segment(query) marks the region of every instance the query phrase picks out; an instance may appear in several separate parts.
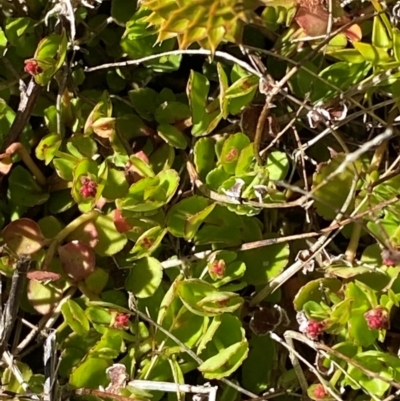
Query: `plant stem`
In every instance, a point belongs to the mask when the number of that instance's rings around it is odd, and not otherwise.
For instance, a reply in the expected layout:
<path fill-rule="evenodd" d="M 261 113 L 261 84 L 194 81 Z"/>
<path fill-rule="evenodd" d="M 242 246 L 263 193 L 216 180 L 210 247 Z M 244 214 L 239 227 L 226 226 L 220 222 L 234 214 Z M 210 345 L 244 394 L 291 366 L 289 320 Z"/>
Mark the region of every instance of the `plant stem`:
<path fill-rule="evenodd" d="M 10 155 L 10 156 L 16 153 L 19 155 L 24 163 L 30 171 L 33 174 L 37 181 L 41 186 L 45 186 L 47 182 L 46 178 L 41 171 L 37 166 L 23 145 L 19 142 L 15 142 L 6 149 L 6 153 Z"/>
<path fill-rule="evenodd" d="M 101 212 L 97 210 L 93 210 L 85 214 L 81 215 L 65 227 L 55 236 L 50 245 L 48 250 L 44 261 L 42 266 L 44 271 L 48 269 L 52 261 L 57 247 L 65 238 L 79 227 L 79 226 L 88 221 L 96 218 Z"/>
<path fill-rule="evenodd" d="M 345 254 L 346 259 L 350 262 L 352 263 L 355 259 L 358 246 L 360 237 L 362 230 L 362 225 L 358 223 L 354 223 L 354 224 L 350 240 L 347 248 Z"/>
<path fill-rule="evenodd" d="M 384 155 L 387 149 L 387 147 L 388 141 L 386 140 L 381 143 L 375 151 L 370 164 L 368 171 L 370 173 L 378 170 Z"/>

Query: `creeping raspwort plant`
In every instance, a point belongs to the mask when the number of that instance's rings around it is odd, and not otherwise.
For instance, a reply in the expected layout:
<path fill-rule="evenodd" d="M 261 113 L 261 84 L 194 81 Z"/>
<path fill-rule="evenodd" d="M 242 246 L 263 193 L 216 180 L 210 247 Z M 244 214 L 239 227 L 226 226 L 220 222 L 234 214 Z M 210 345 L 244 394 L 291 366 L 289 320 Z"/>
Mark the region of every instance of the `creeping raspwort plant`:
<path fill-rule="evenodd" d="M 222 0 L 63 1 L 56 2 L 2 0 L 0 24 L 0 271 L 3 289 L 0 346 L 3 364 L 0 374 L 2 395 L 49 400 L 86 397 L 102 399 L 156 401 L 184 397 L 185 384 L 198 385 L 212 381 L 212 387 L 202 386 L 200 393 L 216 394 L 217 401 L 234 401 L 274 394 L 278 400 L 392 399 L 400 385 L 400 374 L 398 309 L 400 305 L 400 221 L 398 140 L 400 36 L 393 4 L 328 1 Z M 45 367 L 37 362 L 38 345 L 44 347 Z M 175 392 L 167 396 L 159 382 L 170 382 Z"/>

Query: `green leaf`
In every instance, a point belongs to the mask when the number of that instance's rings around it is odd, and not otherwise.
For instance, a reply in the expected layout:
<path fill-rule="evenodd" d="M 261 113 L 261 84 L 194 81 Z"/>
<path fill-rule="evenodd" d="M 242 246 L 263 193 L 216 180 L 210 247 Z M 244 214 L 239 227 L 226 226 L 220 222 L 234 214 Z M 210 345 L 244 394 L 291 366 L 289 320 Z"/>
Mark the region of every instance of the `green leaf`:
<path fill-rule="evenodd" d="M 186 149 L 188 145 L 186 138 L 182 132 L 173 125 L 162 123 L 157 128 L 157 132 L 160 137 L 167 143 L 172 146 L 179 149 Z"/>
<path fill-rule="evenodd" d="M 152 296 L 160 285 L 163 274 L 163 269 L 161 263 L 157 259 L 150 257 L 146 257 L 136 262 L 130 270 L 129 275 L 126 280 L 125 285 L 126 290 L 131 292 L 139 298 L 146 298 Z"/>
<path fill-rule="evenodd" d="M 44 136 L 35 150 L 36 157 L 40 160 L 44 160 L 46 165 L 50 163 L 58 150 L 60 146 L 62 141 L 61 136 L 56 133 L 52 133 Z"/>
<path fill-rule="evenodd" d="M 90 328 L 89 323 L 84 311 L 82 309 L 77 303 L 70 299 L 62 305 L 61 310 L 65 321 L 71 328 L 75 332 L 79 335 L 84 336 L 88 334 Z"/>
<path fill-rule="evenodd" d="M 85 136 L 81 134 L 75 134 L 69 138 L 67 144 L 66 142 L 66 147 L 71 154 L 76 158 L 81 159 L 86 157 L 91 158 L 96 154 L 97 150 L 97 146 L 95 141 L 91 137 Z"/>
<path fill-rule="evenodd" d="M 135 110 L 143 119 L 148 120 L 153 120 L 155 111 L 158 105 L 157 100 L 157 96 L 158 96 L 157 92 L 150 88 L 140 88 L 132 90 L 128 92 L 130 102 Z"/>
<path fill-rule="evenodd" d="M 177 284 L 177 292 L 181 300 L 186 307 L 193 313 L 197 315 L 204 316 L 211 316 L 219 314 L 217 313 L 208 312 L 201 310 L 203 309 L 198 306 L 198 302 L 208 295 L 209 295 L 218 291 L 210 284 L 198 279 L 191 279 L 182 281 Z"/>
<path fill-rule="evenodd" d="M 20 18 L 6 18 L 5 23 L 5 32 L 8 39 L 13 45 L 19 45 L 19 38 L 25 34 L 31 32 L 33 28 L 34 22 L 31 18 L 25 17 Z"/>
<path fill-rule="evenodd" d="M 66 181 L 73 181 L 73 172 L 75 168 L 78 161 L 79 160 L 74 161 L 66 159 L 59 158 L 55 158 L 54 157 L 53 162 L 56 172 L 60 178 Z"/>
<path fill-rule="evenodd" d="M 400 62 L 400 32 L 397 28 L 393 28 L 393 48 L 394 56 L 397 62 Z"/>
<path fill-rule="evenodd" d="M 243 304 L 243 299 L 238 295 L 234 293 L 225 291 L 224 292 L 220 291 L 222 292 L 217 292 L 207 295 L 196 303 L 205 312 L 214 314 L 229 313 L 233 312 L 239 308 Z"/>
<path fill-rule="evenodd" d="M 135 259 L 139 259 L 139 258 L 151 255 L 158 247 L 167 232 L 167 230 L 157 226 L 151 228 L 143 233 L 136 241 L 136 242 L 130 253 L 133 254 Z"/>
<path fill-rule="evenodd" d="M 200 136 L 205 135 L 211 131 L 217 122 L 220 111 L 218 110 L 208 111 L 207 104 L 208 93 L 210 84 L 207 78 L 203 75 L 192 70 L 189 77 L 186 91 L 189 102 L 193 125 L 192 130 L 192 136 Z M 213 124 L 211 124 L 215 118 L 216 119 Z"/>
<path fill-rule="evenodd" d="M 225 171 L 230 174 L 235 174 L 235 171 L 241 151 L 247 147 L 250 143 L 250 139 L 245 134 L 241 133 L 236 133 L 228 138 L 224 143 L 220 157 L 220 161 Z"/>
<path fill-rule="evenodd" d="M 243 278 L 247 283 L 254 284 L 265 284 L 270 280 L 280 274 L 286 266 L 289 260 L 289 245 L 284 243 L 265 247 L 243 251 L 238 253 L 238 259 L 244 262 L 246 266 L 246 271 Z"/>
<path fill-rule="evenodd" d="M 1 382 L 5 390 L 12 393 L 21 394 L 25 393 L 24 389 L 20 382 L 16 377 L 13 372 L 18 369 L 24 382 L 25 383 L 29 382 L 32 377 L 32 371 L 30 367 L 26 364 L 20 361 L 16 360 L 16 361 L 12 363 L 16 365 L 12 368 L 10 367 L 6 367 L 3 373 L 1 378 Z"/>
<path fill-rule="evenodd" d="M 215 164 L 215 153 L 214 149 L 215 143 L 213 139 L 209 138 L 200 138 L 196 143 L 194 147 L 194 163 L 201 180 L 204 182 L 207 174 L 214 168 Z"/>
<path fill-rule="evenodd" d="M 127 195 L 129 189 L 129 185 L 126 179 L 125 172 L 121 170 L 118 170 L 113 168 L 109 168 L 106 183 L 105 181 L 105 186 L 102 192 L 102 196 L 107 199 L 114 199 L 121 198 Z"/>
<path fill-rule="evenodd" d="M 273 151 L 268 154 L 268 157 L 266 163 L 266 168 L 268 171 L 268 178 L 271 180 L 281 180 L 285 178 L 289 170 L 289 162 L 287 157 L 284 152 L 277 151 Z"/>
<path fill-rule="evenodd" d="M 253 336 L 249 342 L 250 351 L 248 357 L 244 360 L 242 370 L 242 383 L 245 388 L 257 394 L 266 390 L 271 387 L 271 373 L 273 370 L 274 362 L 277 355 L 277 351 L 273 340 L 267 336 L 257 337 L 259 336 Z"/>
<path fill-rule="evenodd" d="M 95 253 L 104 256 L 111 256 L 117 253 L 122 250 L 126 243 L 127 239 L 125 235 L 116 231 L 113 219 L 110 215 L 105 216 L 100 214 L 94 222 L 96 229 L 98 233 L 98 242 L 95 248 Z"/>
<path fill-rule="evenodd" d="M 202 220 L 204 220 L 211 211 L 212 213 L 213 205 L 209 200 L 200 196 L 192 196 L 192 197 L 184 199 L 172 207 L 168 212 L 166 219 L 166 224 L 169 231 L 175 236 L 181 238 L 192 238 L 200 225 Z"/>
<path fill-rule="evenodd" d="M 222 184 L 232 177 L 224 168 L 222 165 L 220 165 L 209 172 L 206 177 L 206 183 L 209 187 L 210 189 L 216 191 L 217 193 L 219 189 Z"/>
<path fill-rule="evenodd" d="M 32 207 L 36 205 L 41 205 L 49 199 L 49 192 L 44 192 L 42 188 L 32 176 L 30 172 L 18 164 L 12 171 L 8 180 L 8 196 L 13 203 L 20 206 Z"/>
<path fill-rule="evenodd" d="M 316 199 L 315 204 L 317 212 L 320 216 L 327 220 L 333 219 L 345 202 L 348 196 L 348 192 L 351 186 L 355 174 L 358 174 L 358 170 L 360 169 L 360 163 L 356 161 L 355 165 L 349 164 L 345 170 L 314 191 L 315 199 Z M 327 163 L 320 164 L 318 167 L 316 172 L 313 177 L 313 187 L 319 186 L 331 174 L 336 171 L 343 161 L 345 156 L 344 154 L 337 154 L 334 158 Z M 346 212 L 350 212 L 354 206 L 354 202 L 352 199 Z"/>
<path fill-rule="evenodd" d="M 341 287 L 341 283 L 338 279 L 332 278 L 324 278 L 310 281 L 305 285 L 301 288 L 295 297 L 293 302 L 296 311 L 301 311 L 303 308 L 305 303 L 312 300 L 319 303 L 323 300 L 325 296 L 325 292 L 321 292 L 321 288 L 329 289 L 330 292 L 336 293 Z"/>
<path fill-rule="evenodd" d="M 239 367 L 246 358 L 248 353 L 248 345 L 247 340 L 239 343 L 234 344 L 227 348 L 219 352 L 219 354 L 212 357 L 208 359 L 201 364 L 198 369 L 202 372 L 205 378 L 210 379 L 220 379 L 228 376 L 239 368 Z"/>
<path fill-rule="evenodd" d="M 89 355 L 90 357 L 106 359 L 112 359 L 117 358 L 120 353 L 124 351 L 124 346 L 122 336 L 120 331 L 115 329 L 108 328 L 105 329 L 101 338 L 99 342 L 90 350 Z"/>
<path fill-rule="evenodd" d="M 387 49 L 392 46 L 391 45 L 391 41 L 388 34 L 385 26 L 380 16 L 379 15 L 375 16 L 373 20 L 372 39 L 372 45 L 378 47 L 382 48 Z"/>
<path fill-rule="evenodd" d="M 90 357 L 84 360 L 85 361 L 75 368 L 69 378 L 69 384 L 74 388 L 85 388 L 98 389 L 99 386 L 106 386 L 109 381 L 109 379 L 106 373 L 107 368 L 112 365 L 112 360 L 93 357 Z"/>
<path fill-rule="evenodd" d="M 159 173 L 161 171 L 170 169 L 174 161 L 175 157 L 175 152 L 174 148 L 166 143 L 164 143 L 155 150 L 150 156 L 150 165 L 155 173 Z"/>
<path fill-rule="evenodd" d="M 125 25 L 130 19 L 134 14 L 136 10 L 136 0 L 132 1 L 130 0 L 113 0 L 111 3 L 111 15 L 114 21 L 119 25 L 125 27 Z"/>
<path fill-rule="evenodd" d="M 166 101 L 159 106 L 155 111 L 154 115 L 156 120 L 160 124 L 174 124 L 178 122 L 184 121 L 190 117 L 190 111 L 189 107 L 185 104 L 177 101 Z"/>
<path fill-rule="evenodd" d="M 353 44 L 355 48 L 359 51 L 366 61 L 368 61 L 374 65 L 378 65 L 387 62 L 391 61 L 391 59 L 387 52 L 381 48 L 372 45 L 367 43 L 359 42 L 354 42 Z"/>
<path fill-rule="evenodd" d="M 360 82 L 370 70 L 370 64 L 365 62 L 361 63 L 342 62 L 338 62 L 327 67 L 318 74 L 324 81 L 320 80 L 316 80 L 314 84 L 314 90 L 312 91 L 311 98 L 312 102 L 325 101 L 338 95 L 340 90 L 348 90 L 351 86 Z M 329 82 L 332 85 L 328 85 Z"/>
<path fill-rule="evenodd" d="M 202 336 L 208 324 L 208 318 L 194 314 L 183 306 L 174 314 L 174 316 L 170 324 L 166 327 L 170 333 L 175 336 L 190 348 L 193 348 Z M 169 348 L 177 347 L 180 352 L 180 348 L 171 338 L 161 335 L 159 341 L 166 340 L 165 346 Z M 165 327 L 164 323 L 162 327 Z"/>

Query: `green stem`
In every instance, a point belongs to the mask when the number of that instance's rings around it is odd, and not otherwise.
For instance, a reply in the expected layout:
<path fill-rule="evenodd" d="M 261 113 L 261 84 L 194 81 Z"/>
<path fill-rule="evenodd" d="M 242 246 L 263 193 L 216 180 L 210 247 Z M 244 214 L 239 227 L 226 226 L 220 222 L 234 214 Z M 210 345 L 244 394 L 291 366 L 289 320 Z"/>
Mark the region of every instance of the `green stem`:
<path fill-rule="evenodd" d="M 81 225 L 86 222 L 95 218 L 100 215 L 100 211 L 96 210 L 92 210 L 92 211 L 85 214 L 81 215 L 74 220 L 60 231 L 53 239 L 46 254 L 45 259 L 43 263 L 43 270 L 47 270 L 52 262 L 57 246 L 70 234 L 74 231 Z"/>
<path fill-rule="evenodd" d="M 387 149 L 388 141 L 383 141 L 378 147 L 375 151 L 370 164 L 368 171 L 370 173 L 378 170 Z"/>
<path fill-rule="evenodd" d="M 342 372 L 338 369 L 337 369 L 330 380 L 329 383 L 333 389 L 336 385 L 342 374 Z"/>
<path fill-rule="evenodd" d="M 16 142 L 9 146 L 6 151 L 7 154 L 12 155 L 16 153 L 20 156 L 22 160 L 27 167 L 34 176 L 39 184 L 44 187 L 48 181 L 41 171 L 37 166 L 25 148 L 21 143 Z"/>
<path fill-rule="evenodd" d="M 352 263 L 355 259 L 358 246 L 360 237 L 362 230 L 362 225 L 358 223 L 354 223 L 354 224 L 351 236 L 350 241 L 346 250 L 345 255 L 347 260 Z"/>

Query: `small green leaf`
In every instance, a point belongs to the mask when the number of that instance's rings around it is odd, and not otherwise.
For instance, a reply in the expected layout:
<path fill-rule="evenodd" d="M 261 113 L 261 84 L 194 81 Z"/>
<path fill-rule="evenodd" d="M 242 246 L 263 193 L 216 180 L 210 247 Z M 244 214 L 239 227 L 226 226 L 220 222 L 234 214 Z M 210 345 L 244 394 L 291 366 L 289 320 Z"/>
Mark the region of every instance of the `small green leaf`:
<path fill-rule="evenodd" d="M 121 198 L 127 195 L 129 189 L 129 185 L 126 179 L 125 172 L 121 170 L 118 170 L 114 168 L 109 168 L 107 178 L 104 189 L 102 192 L 103 197 L 110 200 L 113 199 Z"/>
<path fill-rule="evenodd" d="M 191 70 L 186 90 L 189 101 L 191 111 L 193 126 L 192 130 L 192 134 L 195 135 L 195 133 L 202 124 L 206 113 L 207 99 L 210 85 L 208 79 L 203 75 L 195 71 Z"/>
<path fill-rule="evenodd" d="M 96 253 L 102 256 L 111 256 L 117 253 L 122 250 L 126 243 L 127 239 L 125 235 L 118 232 L 115 228 L 113 218 L 109 215 L 105 216 L 100 214 L 94 222 L 96 229 L 98 233 L 98 242 L 95 248 Z"/>
<path fill-rule="evenodd" d="M 126 290 L 131 292 L 139 298 L 146 298 L 152 296 L 160 285 L 163 274 L 163 269 L 161 263 L 157 259 L 150 257 L 146 257 L 136 262 L 130 270 L 130 273 L 126 280 L 125 285 Z"/>
<path fill-rule="evenodd" d="M 236 133 L 228 138 L 224 143 L 220 157 L 220 161 L 225 171 L 230 174 L 235 174 L 235 171 L 241 151 L 247 147 L 250 143 L 250 139 L 245 134 L 241 133 Z"/>
<path fill-rule="evenodd" d="M 359 51 L 366 61 L 368 61 L 374 65 L 378 65 L 387 62 L 391 61 L 391 59 L 387 52 L 383 49 L 372 45 L 367 43 L 359 42 L 354 42 L 353 44 L 355 48 Z"/>
<path fill-rule="evenodd" d="M 287 157 L 284 152 L 277 151 L 273 151 L 268 154 L 268 157 L 266 163 L 266 168 L 268 171 L 268 178 L 272 180 L 281 180 L 285 178 L 289 170 L 289 162 Z"/>
<path fill-rule="evenodd" d="M 145 177 L 154 177 L 155 175 L 151 167 L 148 163 L 138 156 L 136 155 L 132 155 L 129 157 L 129 161 L 134 168 L 137 169 L 140 174 Z"/>
<path fill-rule="evenodd" d="M 85 314 L 89 321 L 93 323 L 99 324 L 110 325 L 112 318 L 112 317 L 111 313 L 106 310 L 106 309 L 98 307 L 89 307 L 85 310 Z"/>
<path fill-rule="evenodd" d="M 201 180 L 204 182 L 207 174 L 214 168 L 215 164 L 215 153 L 214 149 L 215 143 L 213 139 L 209 138 L 200 138 L 196 143 L 194 147 L 194 163 Z"/>
<path fill-rule="evenodd" d="M 93 357 L 90 357 L 84 360 L 85 361 L 75 368 L 69 378 L 69 384 L 74 388 L 86 388 L 97 389 L 101 386 L 106 386 L 109 381 L 109 379 L 106 373 L 107 368 L 112 365 L 112 359 L 105 359 Z"/>
<path fill-rule="evenodd" d="M 337 212 L 344 204 L 348 196 L 348 192 L 353 180 L 355 174 L 358 174 L 358 170 L 360 169 L 360 163 L 358 162 L 348 165 L 344 172 L 338 174 L 327 182 L 327 183 L 321 186 L 319 185 L 324 182 L 329 175 L 336 171 L 344 159 L 345 155 L 340 153 L 328 162 L 319 165 L 316 172 L 313 177 L 313 187 L 319 186 L 319 188 L 313 192 L 316 198 L 315 204 L 317 212 L 319 215 L 328 220 L 332 219 L 336 216 Z M 351 211 L 354 206 L 354 201 L 351 201 L 349 206 L 346 212 Z"/>
<path fill-rule="evenodd" d="M 372 38 L 372 45 L 378 47 L 382 48 L 387 49 L 391 46 L 391 41 L 388 34 L 385 26 L 380 16 L 378 15 L 376 16 L 375 16 L 373 21 Z"/>
<path fill-rule="evenodd" d="M 206 209 L 212 204 L 209 200 L 200 196 L 192 196 L 192 197 L 184 199 L 172 207 L 168 212 L 166 220 L 166 224 L 169 231 L 176 237 L 185 238 L 189 233 L 192 237 L 195 234 L 194 229 L 199 227 L 201 218 L 205 219 L 212 209 Z M 209 211 L 196 219 L 196 226 L 190 225 L 189 220 L 204 210 Z M 188 226 L 189 231 L 186 230 Z"/>
<path fill-rule="evenodd" d="M 179 149 L 186 149 L 188 144 L 186 138 L 182 132 L 174 126 L 169 124 L 160 124 L 157 128 L 158 135 L 167 143 L 172 146 Z"/>
<path fill-rule="evenodd" d="M 192 239 L 195 235 L 201 225 L 207 217 L 213 210 L 217 203 L 213 203 L 201 211 L 187 218 L 185 225 L 184 233 L 186 239 Z"/>
<path fill-rule="evenodd" d="M 302 287 L 295 297 L 293 302 L 296 311 L 301 311 L 305 303 L 312 300 L 318 303 L 322 301 L 325 296 L 325 292 L 320 291 L 322 288 L 329 289 L 330 292 L 336 293 L 341 287 L 341 283 L 338 279 L 330 278 L 319 279 L 310 281 Z"/>
<path fill-rule="evenodd" d="M 88 334 L 90 328 L 89 323 L 84 311 L 82 309 L 75 301 L 69 299 L 62 305 L 61 310 L 65 321 L 71 328 L 75 332 L 79 335 L 84 336 Z"/>
<path fill-rule="evenodd" d="M 395 28 L 393 28 L 393 46 L 394 56 L 397 62 L 399 62 L 400 60 L 400 33 L 399 29 Z"/>
<path fill-rule="evenodd" d="M 244 262 L 246 266 L 246 271 L 243 278 L 246 282 L 253 284 L 265 284 L 270 280 L 280 274 L 286 266 L 289 260 L 289 245 L 284 243 L 280 244 L 277 244 L 261 248 L 248 250 L 238 253 L 238 259 Z"/>
<path fill-rule="evenodd" d="M 216 355 L 208 359 L 201 364 L 198 369 L 202 372 L 205 378 L 210 379 L 220 379 L 228 376 L 236 370 L 237 370 L 242 363 L 246 359 L 248 352 L 248 345 L 247 340 L 239 343 L 234 344 L 222 350 Z"/>
<path fill-rule="evenodd" d="M 156 120 L 159 124 L 174 124 L 178 122 L 186 120 L 190 117 L 190 112 L 189 108 L 186 104 L 176 101 L 166 101 L 159 106 L 156 110 L 154 115 Z"/>
<path fill-rule="evenodd" d="M 47 135 L 43 137 L 39 144 L 36 148 L 35 152 L 36 156 L 39 160 L 44 160 L 46 165 L 50 163 L 58 150 L 60 146 L 62 141 L 61 136 L 56 133 L 52 133 Z"/>
<path fill-rule="evenodd" d="M 12 202 L 17 205 L 31 207 L 42 204 L 48 200 L 49 196 L 49 192 L 44 192 L 42 188 L 32 176 L 30 172 L 18 164 L 12 171 L 8 180 L 9 187 L 8 188 L 8 195 Z"/>
<path fill-rule="evenodd" d="M 167 230 L 157 226 L 151 228 L 143 233 L 136 241 L 136 242 L 130 253 L 133 254 L 135 259 L 138 259 L 150 255 L 157 249 L 161 242 L 167 232 Z"/>

